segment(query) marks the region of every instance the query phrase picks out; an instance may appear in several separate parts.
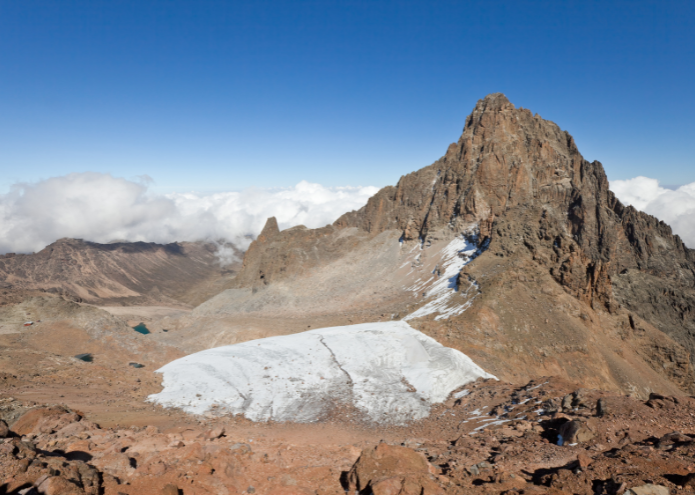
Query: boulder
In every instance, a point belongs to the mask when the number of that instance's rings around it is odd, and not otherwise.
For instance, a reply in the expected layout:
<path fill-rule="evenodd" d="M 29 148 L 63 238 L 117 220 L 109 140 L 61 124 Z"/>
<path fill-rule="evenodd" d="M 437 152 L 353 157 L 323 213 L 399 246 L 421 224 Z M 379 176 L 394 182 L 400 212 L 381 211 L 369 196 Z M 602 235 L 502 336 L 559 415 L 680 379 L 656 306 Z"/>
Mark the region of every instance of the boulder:
<path fill-rule="evenodd" d="M 208 431 L 205 433 L 205 437 L 209 440 L 213 440 L 221 437 L 225 435 L 225 431 L 224 427 L 218 427 Z"/>
<path fill-rule="evenodd" d="M 660 394 L 654 393 L 650 393 L 649 399 L 646 403 L 647 406 L 656 409 L 670 409 L 676 407 L 678 403 L 678 398 L 671 396 L 665 396 Z"/>
<path fill-rule="evenodd" d="M 660 485 L 649 484 L 645 484 L 640 486 L 631 488 L 625 492 L 625 495 L 669 495 L 670 491 L 667 487 Z"/>
<path fill-rule="evenodd" d="M 41 418 L 31 432 L 32 435 L 49 434 L 62 429 L 69 425 L 80 421 L 81 417 L 74 413 L 65 413 L 67 414 L 45 416 Z"/>
<path fill-rule="evenodd" d="M 583 453 L 579 453 L 577 456 L 577 463 L 579 468 L 583 470 L 587 468 L 593 461 L 593 459 L 587 455 Z"/>
<path fill-rule="evenodd" d="M 591 407 L 587 402 L 587 391 L 584 389 L 576 389 L 572 394 L 573 399 L 571 405 L 574 408 L 580 408 Z"/>
<path fill-rule="evenodd" d="M 6 422 L 2 420 L 0 420 L 0 438 L 5 438 L 9 436 L 10 432 L 9 428 Z"/>
<path fill-rule="evenodd" d="M 409 448 L 389 445 L 381 442 L 376 448 L 363 450 L 361 455 L 348 474 L 348 482 L 351 490 L 363 491 L 369 486 L 375 495 L 387 495 L 426 494 L 445 493 L 430 477 L 430 465 L 422 455 Z"/>
<path fill-rule="evenodd" d="M 86 493 L 80 487 L 60 476 L 52 476 L 48 477 L 43 477 L 38 479 L 35 485 L 36 490 L 43 495 L 83 495 Z"/>
<path fill-rule="evenodd" d="M 583 421 L 573 420 L 565 423 L 561 426 L 558 433 L 560 437 L 558 441 L 558 445 L 567 445 L 586 442 L 594 438 L 594 434 Z"/>
<path fill-rule="evenodd" d="M 43 418 L 56 417 L 69 413 L 66 409 L 60 406 L 52 406 L 48 407 L 41 407 L 32 409 L 23 414 L 11 427 L 11 429 L 16 435 L 23 436 L 31 433 Z"/>
<path fill-rule="evenodd" d="M 135 471 L 131 465 L 131 459 L 126 454 L 118 452 L 120 453 L 111 453 L 95 459 L 92 462 L 93 465 L 107 473 L 119 477 L 124 474 L 129 476 L 133 474 Z"/>
<path fill-rule="evenodd" d="M 657 444 L 657 448 L 661 449 L 665 449 L 672 445 L 677 444 L 688 444 L 693 442 L 692 438 L 679 432 L 673 432 L 665 435 L 660 438 Z"/>
<path fill-rule="evenodd" d="M 604 398 L 600 398 L 597 400 L 596 411 L 596 415 L 600 417 L 606 416 L 609 413 L 608 408 L 606 402 Z"/>
<path fill-rule="evenodd" d="M 384 479 L 373 484 L 372 491 L 374 495 L 396 495 L 400 494 L 403 486 L 403 477 L 393 477 Z"/>
<path fill-rule="evenodd" d="M 135 442 L 129 447 L 129 451 L 136 452 L 143 454 L 147 454 L 164 451 L 168 449 L 171 442 L 170 442 L 168 437 L 164 435 L 159 434 L 157 435 L 149 435 L 142 438 Z"/>

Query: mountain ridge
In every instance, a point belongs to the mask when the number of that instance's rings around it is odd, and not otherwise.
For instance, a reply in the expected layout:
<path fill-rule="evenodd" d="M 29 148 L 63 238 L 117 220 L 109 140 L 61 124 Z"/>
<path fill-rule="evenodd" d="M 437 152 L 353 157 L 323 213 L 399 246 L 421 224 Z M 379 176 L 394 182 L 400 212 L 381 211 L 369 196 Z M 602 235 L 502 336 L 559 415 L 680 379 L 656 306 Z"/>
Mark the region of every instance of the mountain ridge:
<path fill-rule="evenodd" d="M 223 290 L 225 282 L 236 272 L 238 262 L 226 267 L 221 267 L 216 256 L 217 244 L 201 242 L 186 242 L 163 244 L 140 242 L 117 242 L 102 244 L 79 239 L 61 238 L 35 254 L 8 254 L 0 256 L 0 283 L 7 289 L 37 289 L 58 292 L 76 300 L 92 303 L 118 305 L 165 303 L 171 305 L 189 305 L 199 303 L 213 295 L 207 285 Z"/>
<path fill-rule="evenodd" d="M 484 275 L 477 267 L 486 266 L 491 273 L 500 263 L 515 274 L 519 265 L 533 275 L 528 279 L 549 281 L 588 309 L 572 309 L 599 324 L 578 323 L 590 341 L 596 331 L 618 336 L 626 327 L 646 329 L 649 343 L 638 344 L 641 354 L 659 374 L 660 359 L 667 359 L 680 377 L 670 372 L 669 378 L 690 389 L 694 386 L 683 377 L 691 376 L 695 347 L 695 323 L 691 317 L 695 309 L 695 255 L 665 223 L 620 202 L 611 191 L 601 162 L 584 160 L 570 133 L 524 108 L 516 108 L 503 94 L 494 93 L 479 101 L 466 121 L 460 140 L 450 145 L 444 156 L 430 165 L 402 177 L 395 186 L 383 187 L 362 209 L 347 213 L 328 226 L 318 229 L 295 228 L 280 232 L 270 219 L 263 234 L 250 245 L 234 285 L 239 290 L 250 290 L 254 293 L 238 305 L 240 314 L 254 307 L 254 300 L 273 305 L 281 296 L 278 291 L 301 293 L 298 287 L 330 268 L 335 271 L 348 253 L 383 235 L 396 237 L 403 243 L 420 243 L 421 248 L 451 238 L 465 230 L 475 229 L 479 246 L 489 242 L 488 251 L 462 270 L 455 283 L 462 292 L 470 283 L 481 284 L 483 294 L 490 288 L 479 282 Z M 463 315 L 448 321 L 469 325 L 481 316 L 486 295 Z M 330 279 L 343 285 L 329 288 L 338 299 L 349 293 L 348 284 L 335 275 Z M 495 331 L 513 340 L 512 329 L 517 323 L 506 323 Z M 470 331 L 460 326 L 458 336 L 472 343 Z M 539 318 L 537 327 L 560 322 Z M 373 305 L 375 314 L 384 305 L 375 299 Z M 420 326 L 438 326 L 425 317 Z M 650 349 L 670 349 L 656 357 Z M 509 296 L 523 298 L 518 287 Z M 496 292 L 500 294 L 507 290 L 504 282 Z M 564 338 L 571 342 L 573 333 L 568 331 Z M 534 342 L 542 340 L 540 334 L 531 338 Z M 488 347 L 486 360 L 493 359 Z"/>
<path fill-rule="evenodd" d="M 466 123 L 460 140 L 450 145 L 444 157 L 428 167 L 402 177 L 395 188 L 387 187 L 379 191 L 363 209 L 343 215 L 333 224 L 339 227 L 355 226 L 369 232 L 395 228 L 402 231 L 405 239 L 426 238 L 429 231 L 462 217 L 466 223 L 479 222 L 481 230 L 481 244 L 489 237 L 494 219 L 511 207 L 530 204 L 537 200 L 542 204 L 567 203 L 565 209 L 574 213 L 573 232 L 578 238 L 583 252 L 589 253 L 592 262 L 607 262 L 614 258 L 622 239 L 606 239 L 589 230 L 600 231 L 607 220 L 599 211 L 591 223 L 586 221 L 591 206 L 615 213 L 624 224 L 625 236 L 637 255 L 637 264 L 640 269 L 648 265 L 653 250 L 651 241 L 639 235 L 645 229 L 654 230 L 666 239 L 682 259 L 695 263 L 695 250 L 688 249 L 667 224 L 630 206 L 624 206 L 609 189 L 607 178 L 600 161 L 589 162 L 583 159 L 571 135 L 552 122 L 543 120 L 537 115 L 532 117 L 529 110 L 515 108 L 502 93 L 494 93 L 479 101 Z M 521 157 L 521 161 L 532 162 L 539 159 L 565 168 L 556 168 L 553 175 L 543 170 L 530 177 L 523 163 L 516 162 L 520 149 L 515 153 L 498 153 L 494 133 L 501 126 L 506 133 L 505 113 L 514 111 L 512 118 L 526 120 L 521 126 L 534 127 L 535 134 L 546 135 L 546 142 L 528 132 L 523 138 L 530 156 Z M 414 183 L 422 182 L 421 174 L 431 167 L 438 169 L 433 186 L 444 190 L 444 195 L 433 189 L 429 205 L 426 197 L 413 197 Z M 504 164 L 509 156 L 513 157 L 506 175 L 512 182 L 504 180 Z M 594 205 L 584 206 L 587 189 L 597 191 L 588 198 Z M 485 135 L 489 126 L 494 134 L 491 138 Z M 470 172 L 477 181 L 471 181 L 464 173 Z M 489 141 L 493 148 L 486 153 L 485 148 Z M 596 266 L 599 277 L 603 277 L 600 266 Z M 407 204 L 405 208 L 399 208 L 398 202 Z M 588 181 L 590 188 L 581 187 Z M 605 292 L 600 292 L 599 297 L 606 297 Z M 454 187 L 457 194 L 449 195 Z M 533 181 L 542 181 L 540 187 Z M 619 257 L 619 261 L 630 262 Z M 499 189 L 506 189 L 501 195 Z"/>

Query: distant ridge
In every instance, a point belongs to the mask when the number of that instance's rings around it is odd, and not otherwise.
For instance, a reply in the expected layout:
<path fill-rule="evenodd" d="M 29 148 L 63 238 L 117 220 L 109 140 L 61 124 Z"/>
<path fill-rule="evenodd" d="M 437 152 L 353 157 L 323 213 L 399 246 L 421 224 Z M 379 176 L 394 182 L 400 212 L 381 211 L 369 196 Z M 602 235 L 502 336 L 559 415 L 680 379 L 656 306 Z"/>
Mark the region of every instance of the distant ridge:
<path fill-rule="evenodd" d="M 238 262 L 226 267 L 220 267 L 216 254 L 218 245 L 212 243 L 194 242 L 171 243 L 165 245 L 141 242 L 116 242 L 101 244 L 78 239 L 62 238 L 35 254 L 11 254 L 0 256 L 0 284 L 7 288 L 49 290 L 63 294 L 80 301 L 102 304 L 159 304 L 189 305 L 199 303 L 225 288 L 224 281 L 232 278 L 238 267 Z"/>

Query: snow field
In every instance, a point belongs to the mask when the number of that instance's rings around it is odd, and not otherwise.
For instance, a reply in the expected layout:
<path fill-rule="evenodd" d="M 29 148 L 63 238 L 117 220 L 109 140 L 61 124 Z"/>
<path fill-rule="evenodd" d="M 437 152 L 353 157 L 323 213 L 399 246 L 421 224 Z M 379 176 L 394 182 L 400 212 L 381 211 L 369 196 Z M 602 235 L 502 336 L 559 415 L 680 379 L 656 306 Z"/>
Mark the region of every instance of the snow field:
<path fill-rule="evenodd" d="M 171 362 L 158 370 L 163 376 L 163 392 L 149 396 L 148 400 L 166 407 L 178 407 L 189 413 L 202 414 L 213 410 L 218 413 L 241 414 L 253 421 L 283 421 L 310 422 L 318 420 L 336 406 L 343 404 L 353 405 L 370 420 L 376 422 L 400 423 L 426 417 L 432 404 L 443 402 L 451 392 L 478 378 L 494 378 L 461 352 L 444 346 L 401 321 L 362 324 L 313 330 L 292 335 L 266 338 L 202 351 Z"/>

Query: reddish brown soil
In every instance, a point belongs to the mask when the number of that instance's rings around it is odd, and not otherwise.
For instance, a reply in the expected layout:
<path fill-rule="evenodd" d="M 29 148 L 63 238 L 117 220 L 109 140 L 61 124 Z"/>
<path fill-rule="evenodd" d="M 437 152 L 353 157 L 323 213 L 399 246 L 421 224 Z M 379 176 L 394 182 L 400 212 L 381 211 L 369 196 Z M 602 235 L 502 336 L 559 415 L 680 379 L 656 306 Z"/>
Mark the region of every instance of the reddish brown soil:
<path fill-rule="evenodd" d="M 68 411 L 42 413 L 34 409 L 33 418 L 21 418 L 12 426 L 18 433 L 0 445 L 0 493 L 11 493 L 33 485 L 44 475 L 63 478 L 76 493 L 135 494 L 165 493 L 166 484 L 184 494 L 229 493 L 290 493 L 343 494 L 346 488 L 379 494 L 416 493 L 622 493 L 629 488 L 649 484 L 663 485 L 670 490 L 690 490 L 695 464 L 695 398 L 655 396 L 646 402 L 613 393 L 580 389 L 556 378 L 519 387 L 504 382 L 479 381 L 469 387 L 469 394 L 433 408 L 430 418 L 402 426 L 372 425 L 338 418 L 317 424 L 257 424 L 238 418 L 203 419 L 154 408 L 124 412 L 118 418 L 121 426 L 99 426 L 93 420 L 99 416 L 108 419 L 96 404 L 81 417 Z M 558 435 L 573 420 L 580 426 L 572 445 L 557 446 Z M 28 402 L 3 400 L 2 413 L 25 408 Z M 598 415 L 597 400 L 603 399 L 603 415 Z M 118 409 L 126 411 L 128 402 L 116 401 Z M 374 450 L 380 443 L 394 448 Z M 416 455 L 427 461 L 422 465 L 412 456 Z M 416 472 L 417 466 L 426 466 L 427 471 Z M 146 422 L 160 425 L 142 427 Z"/>

